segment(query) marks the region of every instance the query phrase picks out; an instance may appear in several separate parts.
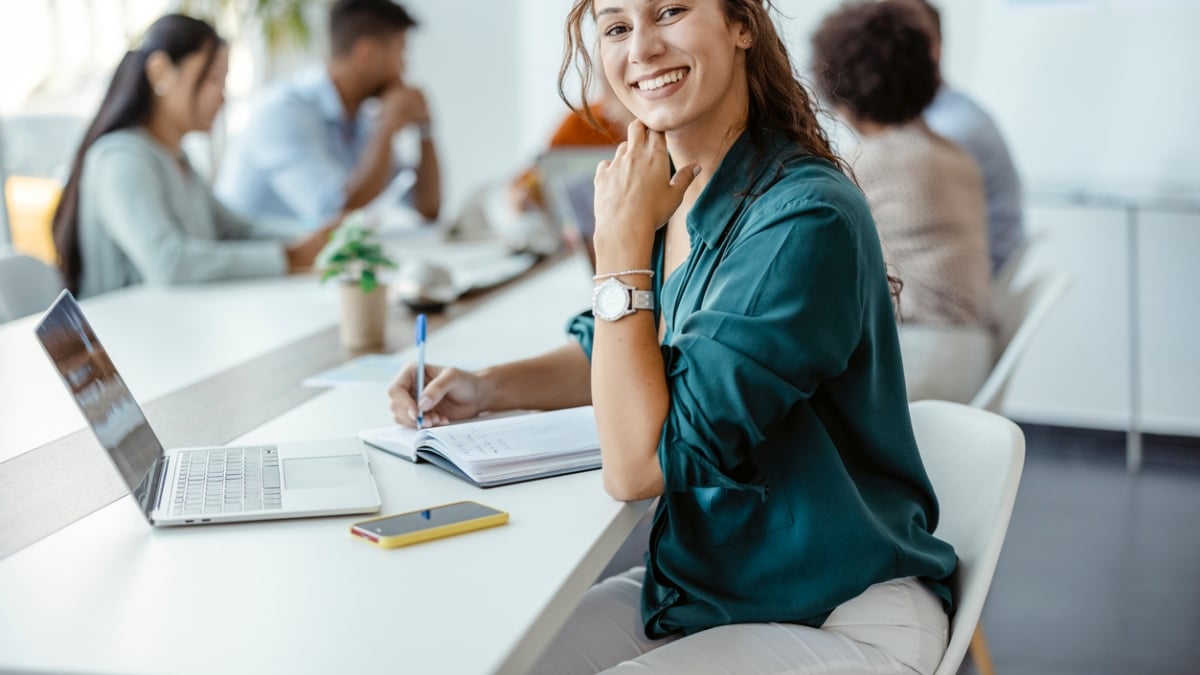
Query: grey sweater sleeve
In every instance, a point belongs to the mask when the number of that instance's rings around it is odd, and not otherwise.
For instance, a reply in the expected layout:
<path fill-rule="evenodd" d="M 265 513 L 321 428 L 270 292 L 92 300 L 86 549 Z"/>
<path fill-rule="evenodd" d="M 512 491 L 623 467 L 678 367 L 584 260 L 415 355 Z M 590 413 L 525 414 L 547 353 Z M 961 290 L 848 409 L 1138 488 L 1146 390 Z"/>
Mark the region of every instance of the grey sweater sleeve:
<path fill-rule="evenodd" d="M 89 158 L 90 189 L 95 190 L 91 202 L 108 234 L 136 268 L 147 284 L 169 284 L 199 282 L 230 278 L 282 275 L 288 270 L 285 252 L 280 242 L 257 240 L 221 240 L 190 235 L 168 202 L 167 178 L 159 173 L 153 158 L 130 147 L 107 147 Z M 214 222 L 211 232 L 235 235 L 236 225 Z M 209 217 L 218 218 L 217 212 L 209 211 Z"/>
<path fill-rule="evenodd" d="M 295 219 L 280 217 L 263 217 L 252 222 L 243 218 L 226 206 L 211 189 L 206 191 L 206 197 L 212 211 L 219 238 L 223 240 L 274 240 L 283 242 L 303 236 L 311 230 Z"/>

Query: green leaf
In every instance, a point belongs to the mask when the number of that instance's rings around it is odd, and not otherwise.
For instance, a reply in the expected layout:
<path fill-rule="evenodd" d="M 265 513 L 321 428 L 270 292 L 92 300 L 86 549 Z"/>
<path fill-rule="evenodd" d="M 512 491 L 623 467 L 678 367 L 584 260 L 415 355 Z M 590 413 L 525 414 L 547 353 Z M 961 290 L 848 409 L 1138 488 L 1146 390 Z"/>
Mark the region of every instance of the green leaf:
<path fill-rule="evenodd" d="M 360 281 L 360 287 L 365 294 L 371 293 L 378 285 L 378 284 L 375 274 L 369 270 L 365 270 L 362 274 Z"/>
<path fill-rule="evenodd" d="M 347 215 L 338 227 L 331 232 L 328 244 L 323 248 L 318 257 L 317 266 L 322 272 L 323 279 L 339 276 L 358 277 L 360 286 L 367 292 L 379 285 L 375 272 L 379 268 L 397 268 L 396 263 L 387 254 L 385 249 L 379 241 L 377 231 L 370 227 L 365 214 L 360 209 Z"/>

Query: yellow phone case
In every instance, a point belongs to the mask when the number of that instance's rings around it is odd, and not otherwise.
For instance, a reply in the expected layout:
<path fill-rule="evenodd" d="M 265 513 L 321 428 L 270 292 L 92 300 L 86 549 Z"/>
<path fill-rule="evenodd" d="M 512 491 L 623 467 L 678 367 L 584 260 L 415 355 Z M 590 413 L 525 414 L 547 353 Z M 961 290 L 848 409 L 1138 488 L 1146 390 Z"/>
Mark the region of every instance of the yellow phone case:
<path fill-rule="evenodd" d="M 509 521 L 509 513 L 480 504 L 500 512 L 468 520 L 391 536 L 380 536 L 355 529 L 376 521 L 389 519 L 401 515 L 439 508 L 465 502 L 456 502 L 399 514 L 393 514 L 351 524 L 350 531 L 352 536 L 384 548 L 394 548 L 414 544 L 505 524 Z"/>

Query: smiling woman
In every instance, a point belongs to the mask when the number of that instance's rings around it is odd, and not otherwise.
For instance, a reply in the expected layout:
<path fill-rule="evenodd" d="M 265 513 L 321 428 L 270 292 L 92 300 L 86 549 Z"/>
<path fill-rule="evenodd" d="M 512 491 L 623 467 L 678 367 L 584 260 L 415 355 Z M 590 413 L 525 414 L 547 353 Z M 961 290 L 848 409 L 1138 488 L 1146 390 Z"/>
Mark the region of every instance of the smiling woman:
<path fill-rule="evenodd" d="M 821 133 L 808 91 L 792 72 L 788 55 L 763 0 L 577 0 L 569 14 L 560 88 L 573 64 L 586 93 L 591 66 L 582 24 L 595 21 L 604 77 L 634 119 L 611 161 L 601 162 L 595 176 L 597 289 L 592 310 L 568 324 L 574 343 L 541 357 L 470 373 L 433 366 L 421 400 L 414 400 L 415 367 L 405 367 L 390 391 L 397 421 L 411 425 L 419 410 L 436 423 L 507 408 L 550 409 L 593 403 L 601 443 L 603 487 L 618 500 L 660 497 L 648 542 L 647 563 L 592 587 L 533 673 L 654 672 L 721 673 L 933 673 L 945 649 L 955 552 L 932 535 L 938 507 L 916 447 L 908 411 L 890 288 L 870 208 Z"/>

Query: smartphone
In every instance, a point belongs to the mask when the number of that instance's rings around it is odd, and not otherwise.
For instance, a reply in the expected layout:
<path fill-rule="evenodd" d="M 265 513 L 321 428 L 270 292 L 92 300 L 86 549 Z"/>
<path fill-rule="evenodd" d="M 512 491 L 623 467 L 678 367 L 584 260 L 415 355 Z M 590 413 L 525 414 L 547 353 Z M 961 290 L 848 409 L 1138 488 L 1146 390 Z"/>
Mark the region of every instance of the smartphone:
<path fill-rule="evenodd" d="M 351 534 L 384 548 L 394 548 L 505 524 L 509 519 L 509 513 L 471 501 L 462 501 L 410 512 L 376 518 L 355 523 L 350 528 Z"/>

